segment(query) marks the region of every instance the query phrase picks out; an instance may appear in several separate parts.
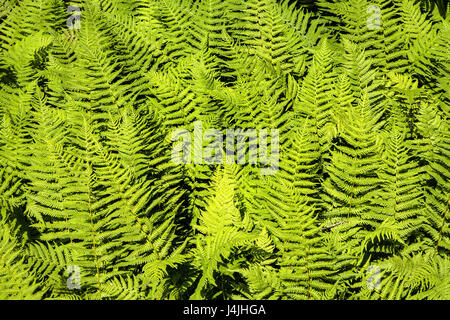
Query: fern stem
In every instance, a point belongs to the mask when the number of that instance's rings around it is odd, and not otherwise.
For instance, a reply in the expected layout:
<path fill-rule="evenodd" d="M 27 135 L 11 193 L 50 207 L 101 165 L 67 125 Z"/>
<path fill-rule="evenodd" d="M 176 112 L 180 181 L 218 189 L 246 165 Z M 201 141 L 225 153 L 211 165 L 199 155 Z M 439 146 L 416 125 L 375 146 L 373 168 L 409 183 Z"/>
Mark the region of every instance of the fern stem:
<path fill-rule="evenodd" d="M 307 272 L 308 282 L 308 300 L 311 300 L 311 279 L 309 266 L 309 262 L 308 258 L 309 254 L 309 246 L 307 246 L 306 263 Z"/>
<path fill-rule="evenodd" d="M 90 160 L 89 157 L 88 151 L 89 145 L 87 145 L 85 151 L 86 159 L 88 163 L 88 168 L 90 169 L 88 172 L 88 203 L 90 219 L 91 227 L 91 233 L 93 244 L 92 250 L 93 248 L 93 250 L 96 269 L 96 275 L 97 281 L 100 297 L 101 297 L 102 290 L 101 285 L 99 274 L 99 270 L 98 261 L 96 250 L 96 245 L 94 227 L 92 213 L 92 209 L 91 196 L 92 192 L 91 185 L 91 175 L 92 165 Z M 89 124 L 92 124 L 92 109 L 90 109 L 89 112 Z M 92 106 L 92 100 L 90 96 L 90 101 Z"/>
<path fill-rule="evenodd" d="M 450 194 L 449 196 L 446 205 L 446 207 L 444 211 L 443 218 L 440 230 L 438 239 L 436 243 L 435 252 L 439 251 L 438 250 L 438 246 L 442 236 L 443 230 L 444 224 L 445 226 L 446 215 L 448 210 L 450 198 Z"/>

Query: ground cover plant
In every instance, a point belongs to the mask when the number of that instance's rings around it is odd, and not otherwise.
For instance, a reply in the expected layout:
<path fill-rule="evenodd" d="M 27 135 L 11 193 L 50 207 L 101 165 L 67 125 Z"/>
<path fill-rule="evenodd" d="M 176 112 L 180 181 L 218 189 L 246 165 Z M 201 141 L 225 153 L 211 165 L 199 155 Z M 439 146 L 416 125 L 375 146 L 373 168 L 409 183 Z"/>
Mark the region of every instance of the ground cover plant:
<path fill-rule="evenodd" d="M 0 299 L 450 299 L 450 244 L 449 183 L 450 179 L 449 82 L 449 4 L 445 1 L 383 0 L 320 0 L 316 1 L 236 0 L 97 0 L 76 1 L 50 0 L 0 0 Z M 227 161 L 229 130 L 235 130 L 230 142 L 238 148 Z M 263 152 L 273 155 L 270 164 Z"/>

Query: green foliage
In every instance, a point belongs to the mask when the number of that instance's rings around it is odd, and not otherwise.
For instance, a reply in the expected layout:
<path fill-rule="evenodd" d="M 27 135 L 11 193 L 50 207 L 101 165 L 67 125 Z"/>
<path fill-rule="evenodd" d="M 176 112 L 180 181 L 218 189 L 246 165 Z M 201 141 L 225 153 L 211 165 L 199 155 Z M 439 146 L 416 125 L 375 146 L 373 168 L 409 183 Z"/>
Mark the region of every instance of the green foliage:
<path fill-rule="evenodd" d="M 384 0 L 364 1 L 224 0 L 82 0 L 9 0 L 0 2 L 0 299 L 428 299 L 450 299 L 450 245 L 449 16 L 445 1 Z M 177 164 L 172 161 L 173 133 L 182 128 L 191 131 L 201 121 L 203 131 L 214 128 L 225 134 L 227 129 L 279 129 L 279 167 L 274 175 L 262 175 L 262 164 L 197 163 Z M 80 7 L 80 29 L 65 24 L 79 11 L 67 12 L 68 5 Z M 257 143 L 253 140 L 244 145 L 247 152 Z M 202 147 L 209 145 L 204 136 Z M 190 138 L 199 139 L 197 131 Z"/>

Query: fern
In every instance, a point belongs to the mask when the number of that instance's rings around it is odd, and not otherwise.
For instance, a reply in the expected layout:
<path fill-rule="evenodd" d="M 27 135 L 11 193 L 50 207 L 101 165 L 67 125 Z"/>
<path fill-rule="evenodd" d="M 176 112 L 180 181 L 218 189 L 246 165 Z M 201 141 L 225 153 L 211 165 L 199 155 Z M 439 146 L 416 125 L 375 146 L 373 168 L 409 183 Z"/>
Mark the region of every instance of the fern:
<path fill-rule="evenodd" d="M 146 300 L 179 299 L 449 299 L 448 257 L 450 248 L 449 209 L 449 19 L 444 1 L 382 0 L 367 1 L 215 0 L 87 0 L 73 1 L 51 0 L 0 0 L 0 299 Z M 239 143 L 232 164 L 218 159 L 228 154 L 227 139 L 204 134 L 208 128 L 220 136 L 232 132 L 271 132 Z M 196 160 L 181 164 L 175 153 L 180 148 Z M 212 150 L 219 151 L 217 161 L 201 162 Z M 274 156 L 270 171 L 263 150 Z M 180 144 L 180 129 L 192 143 Z M 71 24 L 78 14 L 80 24 Z"/>

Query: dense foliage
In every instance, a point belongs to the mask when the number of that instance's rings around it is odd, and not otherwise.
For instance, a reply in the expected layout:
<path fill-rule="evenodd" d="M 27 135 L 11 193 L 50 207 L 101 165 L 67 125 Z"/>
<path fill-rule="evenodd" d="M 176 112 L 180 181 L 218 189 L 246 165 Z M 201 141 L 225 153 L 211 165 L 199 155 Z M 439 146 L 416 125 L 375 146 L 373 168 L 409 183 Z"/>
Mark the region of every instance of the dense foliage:
<path fill-rule="evenodd" d="M 316 1 L 224 0 L 0 0 L 0 299 L 450 299 L 450 242 L 449 185 L 450 181 L 449 80 L 450 19 L 447 1 L 381 0 L 320 0 Z M 175 129 L 186 128 L 192 132 L 195 120 L 206 128 L 279 129 L 279 171 L 272 175 L 261 175 L 260 164 L 177 164 L 170 158 L 174 143 L 170 138 Z"/>

